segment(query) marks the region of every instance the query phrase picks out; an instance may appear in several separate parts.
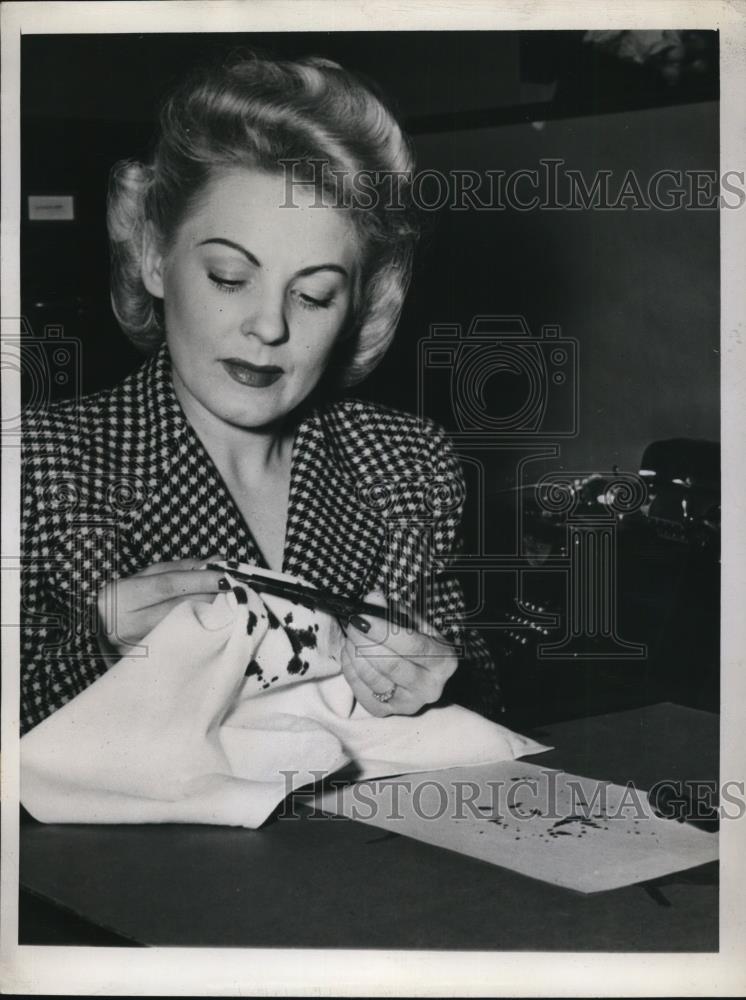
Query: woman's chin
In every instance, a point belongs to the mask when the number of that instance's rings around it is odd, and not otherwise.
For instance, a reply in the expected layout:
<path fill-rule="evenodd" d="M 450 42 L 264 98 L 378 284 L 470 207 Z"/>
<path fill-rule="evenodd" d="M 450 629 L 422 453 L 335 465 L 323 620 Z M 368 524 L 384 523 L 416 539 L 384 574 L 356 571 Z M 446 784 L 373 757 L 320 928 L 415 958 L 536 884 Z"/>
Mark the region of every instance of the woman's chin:
<path fill-rule="evenodd" d="M 281 424 L 287 412 L 284 408 L 268 406 L 269 407 L 237 408 L 218 414 L 228 424 L 245 430 L 258 432 L 269 431 Z"/>
<path fill-rule="evenodd" d="M 276 392 L 263 395 L 258 394 L 252 398 L 235 399 L 224 396 L 213 409 L 214 414 L 230 425 L 252 431 L 264 431 L 271 432 L 285 424 L 298 409 L 304 398 L 287 398 Z"/>
<path fill-rule="evenodd" d="M 260 388 L 240 386 L 230 381 L 226 384 L 222 384 L 209 393 L 209 404 L 213 414 L 229 424 L 249 430 L 260 430 L 266 427 L 271 427 L 281 421 L 291 407 L 276 385 Z"/>

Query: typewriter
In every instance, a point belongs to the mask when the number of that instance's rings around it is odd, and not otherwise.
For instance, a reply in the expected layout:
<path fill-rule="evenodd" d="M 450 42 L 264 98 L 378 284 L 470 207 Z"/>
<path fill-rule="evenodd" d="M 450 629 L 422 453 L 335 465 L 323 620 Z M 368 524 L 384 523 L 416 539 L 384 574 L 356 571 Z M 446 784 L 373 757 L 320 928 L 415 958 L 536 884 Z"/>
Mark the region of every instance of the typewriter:
<path fill-rule="evenodd" d="M 712 646 L 716 645 L 718 621 L 720 538 L 720 446 L 716 442 L 678 438 L 653 442 L 645 448 L 636 474 L 644 486 L 644 500 L 632 513 L 616 512 L 610 496 L 619 480 L 619 469 L 592 474 L 566 487 L 574 491 L 573 518 L 598 515 L 615 517 L 619 552 L 620 604 L 630 610 L 632 622 L 646 621 L 641 640 L 648 642 L 652 636 L 659 645 L 678 645 L 683 634 L 699 625 L 713 634 Z M 509 670 L 511 663 L 518 671 L 536 662 L 536 646 L 560 637 L 566 613 L 565 595 L 551 585 L 552 575 L 547 573 L 545 587 L 539 572 L 530 598 L 533 613 L 552 616 L 557 626 L 535 626 L 516 609 L 509 609 L 506 617 L 512 625 L 492 635 L 493 650 Z M 568 517 L 563 513 L 552 513 L 539 503 L 536 486 L 523 487 L 519 501 L 523 506 L 523 548 L 532 566 L 539 570 L 553 556 L 566 556 Z"/>

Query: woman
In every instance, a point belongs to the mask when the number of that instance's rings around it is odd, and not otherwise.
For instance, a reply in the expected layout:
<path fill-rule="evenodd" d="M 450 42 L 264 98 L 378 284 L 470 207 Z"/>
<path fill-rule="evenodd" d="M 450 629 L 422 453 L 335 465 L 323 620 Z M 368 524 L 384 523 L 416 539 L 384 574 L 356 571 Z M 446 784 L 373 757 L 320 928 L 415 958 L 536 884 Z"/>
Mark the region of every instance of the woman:
<path fill-rule="evenodd" d="M 441 560 L 455 552 L 463 492 L 462 474 L 442 432 L 430 423 L 338 394 L 374 369 L 393 337 L 409 278 L 416 231 L 401 183 L 396 209 L 385 205 L 385 190 L 393 175 L 406 178 L 413 166 L 410 148 L 391 114 L 371 91 L 337 65 L 318 58 L 293 63 L 251 58 L 191 78 L 165 102 L 153 164 L 120 163 L 112 173 L 108 217 L 112 254 L 112 303 L 123 331 L 151 357 L 116 388 L 28 417 L 25 430 L 22 732 L 31 728 L 90 684 L 121 656 L 146 655 L 141 639 L 185 596 L 212 597 L 225 582 L 204 564 L 220 557 L 283 571 L 344 597 L 362 598 L 372 593 L 420 614 L 420 632 L 392 635 L 379 621 L 360 619 L 357 626 L 399 658 L 370 660 L 356 654 L 352 628 L 343 670 L 356 698 L 373 714 L 411 714 L 440 698 L 461 654 L 458 682 L 476 708 L 493 711 L 497 696 L 493 665 L 480 637 L 457 626 L 464 601 L 457 581 L 445 574 Z M 351 195 L 362 172 L 381 187 L 362 207 Z"/>

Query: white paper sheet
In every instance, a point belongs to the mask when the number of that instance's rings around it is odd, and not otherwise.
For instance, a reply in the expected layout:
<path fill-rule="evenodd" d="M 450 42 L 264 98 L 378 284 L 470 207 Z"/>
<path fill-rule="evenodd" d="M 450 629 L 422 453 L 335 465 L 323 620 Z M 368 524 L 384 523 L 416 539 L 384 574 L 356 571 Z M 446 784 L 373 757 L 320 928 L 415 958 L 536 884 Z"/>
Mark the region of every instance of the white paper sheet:
<path fill-rule="evenodd" d="M 607 783 L 524 762 L 509 761 L 364 782 L 323 793 L 315 800 L 318 808 L 476 858 L 546 882 L 588 893 L 618 888 L 712 861 L 718 857 L 718 834 L 655 816 L 643 790 Z"/>

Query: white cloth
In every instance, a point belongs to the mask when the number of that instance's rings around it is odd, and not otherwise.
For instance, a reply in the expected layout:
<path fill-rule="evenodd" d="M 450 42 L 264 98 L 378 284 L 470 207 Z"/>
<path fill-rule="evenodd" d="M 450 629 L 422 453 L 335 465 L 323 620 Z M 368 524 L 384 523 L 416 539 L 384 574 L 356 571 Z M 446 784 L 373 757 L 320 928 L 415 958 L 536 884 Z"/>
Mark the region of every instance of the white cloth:
<path fill-rule="evenodd" d="M 240 603 L 233 591 L 219 594 L 212 603 L 188 599 L 173 609 L 143 641 L 147 655 L 124 657 L 89 687 L 33 729 L 21 740 L 21 802 L 41 822 L 113 823 L 186 822 L 258 827 L 290 792 L 352 762 L 366 778 L 512 759 L 546 748 L 458 706 L 434 707 L 416 716 L 372 717 L 356 700 L 340 669 L 342 633 L 334 618 L 274 596 L 258 595 L 246 586 L 247 603 Z"/>

